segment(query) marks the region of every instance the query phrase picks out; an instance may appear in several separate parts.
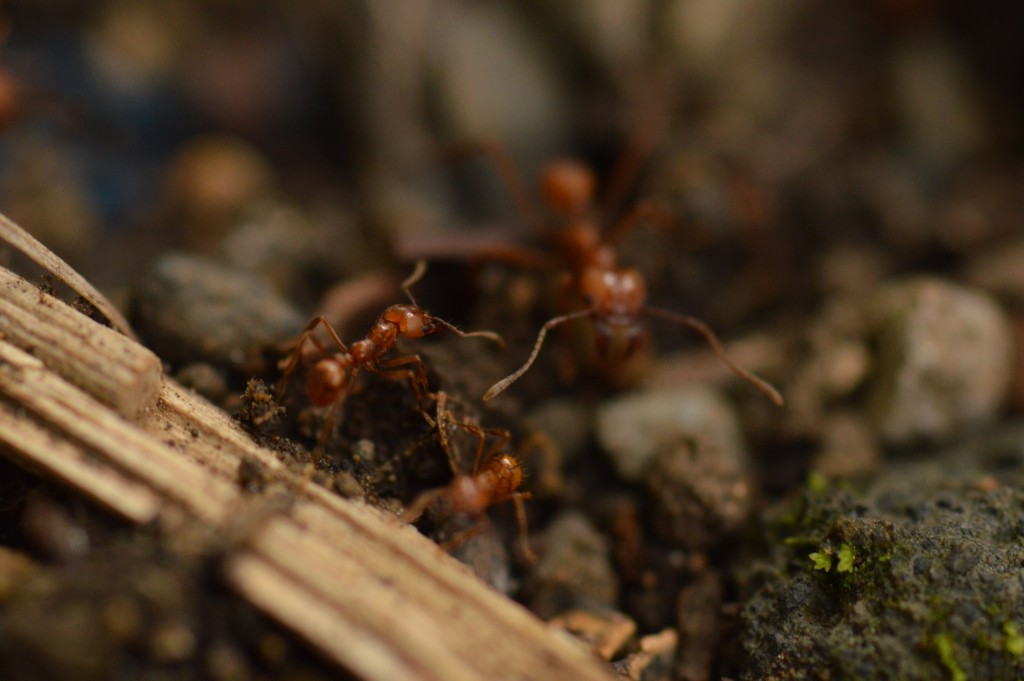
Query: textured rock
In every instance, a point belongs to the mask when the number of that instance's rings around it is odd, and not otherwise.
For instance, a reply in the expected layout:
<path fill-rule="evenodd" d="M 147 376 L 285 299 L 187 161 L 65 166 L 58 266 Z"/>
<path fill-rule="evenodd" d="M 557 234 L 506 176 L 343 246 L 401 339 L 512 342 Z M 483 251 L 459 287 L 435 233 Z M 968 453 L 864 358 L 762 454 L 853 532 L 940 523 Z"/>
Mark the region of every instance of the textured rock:
<path fill-rule="evenodd" d="M 140 289 L 136 303 L 136 312 L 144 339 L 162 357 L 173 362 L 200 360 L 223 363 L 240 370 L 252 370 L 258 366 L 260 353 L 269 345 L 283 342 L 297 335 L 305 321 L 297 310 L 264 281 L 257 277 L 225 267 L 213 261 L 189 255 L 172 253 L 160 257 L 154 264 Z"/>
<path fill-rule="evenodd" d="M 698 385 L 688 385 L 676 389 L 626 395 L 607 401 L 598 409 L 596 427 L 599 444 L 611 459 L 619 475 L 627 481 L 639 482 L 661 446 L 686 440 L 694 441 L 702 451 L 713 451 L 730 460 L 746 460 L 746 452 L 738 420 L 732 406 L 714 390 Z"/>
<path fill-rule="evenodd" d="M 618 592 L 618 583 L 612 567 L 608 540 L 579 512 L 569 511 L 559 516 L 546 531 L 540 543 L 540 558 L 524 588 L 527 603 L 534 613 L 546 619 L 572 609 L 609 609 L 614 608 Z"/>
<path fill-rule="evenodd" d="M 922 440 L 936 440 L 990 420 L 995 416 L 1007 393 L 1013 364 L 1012 333 L 1008 319 L 993 301 L 983 294 L 939 279 L 922 277 L 881 287 L 867 303 L 875 331 L 877 358 L 868 398 L 869 416 L 879 435 L 890 444 L 907 444 Z"/>

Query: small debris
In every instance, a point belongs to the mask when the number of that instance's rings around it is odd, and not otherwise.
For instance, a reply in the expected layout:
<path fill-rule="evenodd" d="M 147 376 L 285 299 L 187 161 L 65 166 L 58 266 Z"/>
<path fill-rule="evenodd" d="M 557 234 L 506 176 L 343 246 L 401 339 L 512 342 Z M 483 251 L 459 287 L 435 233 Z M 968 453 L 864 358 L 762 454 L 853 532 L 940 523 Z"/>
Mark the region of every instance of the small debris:
<path fill-rule="evenodd" d="M 631 654 L 622 660 L 613 664 L 613 668 L 623 678 L 632 681 L 668 681 L 673 678 L 673 665 L 679 638 L 678 634 L 674 628 L 666 628 L 660 632 L 643 637 L 639 642 L 639 651 Z"/>
<path fill-rule="evenodd" d="M 261 492 L 265 489 L 267 480 L 267 472 L 265 466 L 254 457 L 247 455 L 242 458 L 239 462 L 237 476 L 237 481 L 240 487 L 248 493 L 253 494 L 257 494 Z"/>
<path fill-rule="evenodd" d="M 548 621 L 549 627 L 564 630 L 586 643 L 595 654 L 605 660 L 611 660 L 636 633 L 637 626 L 634 620 L 621 612 L 609 610 L 605 611 L 570 610 Z"/>
<path fill-rule="evenodd" d="M 275 397 L 261 379 L 253 378 L 248 381 L 245 392 L 242 396 L 241 422 L 254 434 L 263 434 L 277 424 L 285 410 L 283 406 L 278 405 Z"/>

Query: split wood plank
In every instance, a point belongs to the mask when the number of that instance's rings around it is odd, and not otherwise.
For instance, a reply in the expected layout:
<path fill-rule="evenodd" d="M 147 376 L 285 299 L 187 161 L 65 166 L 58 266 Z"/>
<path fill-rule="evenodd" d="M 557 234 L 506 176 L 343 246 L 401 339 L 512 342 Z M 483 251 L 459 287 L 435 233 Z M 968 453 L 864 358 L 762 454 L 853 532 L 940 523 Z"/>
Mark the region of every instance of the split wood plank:
<path fill-rule="evenodd" d="M 114 469 L 99 462 L 84 449 L 39 423 L 22 409 L 5 402 L 0 404 L 0 448 L 5 446 L 14 458 L 24 467 L 57 480 L 64 484 L 82 491 L 94 501 L 124 519 L 137 524 L 149 523 L 155 519 L 163 503 L 161 497 L 147 486 L 133 481 Z"/>
<path fill-rule="evenodd" d="M 125 336 L 82 315 L 65 303 L 43 292 L 7 269 L 0 267 L 0 332 L 9 342 L 30 352 L 44 361 L 47 367 L 111 407 L 128 420 L 137 420 L 155 406 L 161 383 L 161 362 L 152 352 Z"/>

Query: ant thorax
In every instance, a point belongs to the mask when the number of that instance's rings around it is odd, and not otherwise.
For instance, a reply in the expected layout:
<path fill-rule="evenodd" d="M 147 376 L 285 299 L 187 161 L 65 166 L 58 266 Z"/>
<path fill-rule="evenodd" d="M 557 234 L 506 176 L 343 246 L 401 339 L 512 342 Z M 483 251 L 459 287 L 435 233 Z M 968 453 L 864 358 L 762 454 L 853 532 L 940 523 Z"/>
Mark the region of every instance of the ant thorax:
<path fill-rule="evenodd" d="M 491 500 L 491 496 L 486 489 L 479 476 L 469 475 L 459 475 L 453 481 L 449 489 L 448 500 L 452 511 L 474 517 L 482 516 Z"/>
<path fill-rule="evenodd" d="M 571 271 L 580 271 L 588 267 L 596 267 L 606 269 L 613 269 L 616 264 L 616 255 L 614 250 L 610 245 L 603 243 L 598 226 L 590 219 L 578 219 L 561 228 L 558 233 L 558 247 Z"/>

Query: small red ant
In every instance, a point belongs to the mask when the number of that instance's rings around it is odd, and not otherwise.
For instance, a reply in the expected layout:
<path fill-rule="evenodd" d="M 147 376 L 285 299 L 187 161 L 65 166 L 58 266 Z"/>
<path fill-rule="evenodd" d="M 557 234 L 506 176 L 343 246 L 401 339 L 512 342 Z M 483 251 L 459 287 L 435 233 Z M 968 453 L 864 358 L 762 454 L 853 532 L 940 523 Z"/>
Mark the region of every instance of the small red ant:
<path fill-rule="evenodd" d="M 598 214 L 605 214 L 624 194 L 625 177 L 635 172 L 636 158 L 627 155 L 628 168 L 619 167 L 613 174 L 608 196 L 613 198 L 612 205 L 596 206 L 597 179 L 592 169 L 581 162 L 565 159 L 550 163 L 540 178 L 540 193 L 548 207 L 564 225 L 558 232 L 555 245 L 557 261 L 567 270 L 562 282 L 562 298 L 565 303 L 574 290 L 583 308 L 548 320 L 540 330 L 531 354 L 520 368 L 491 387 L 483 396 L 486 401 L 503 392 L 532 366 L 549 330 L 577 319 L 589 319 L 593 325 L 597 352 L 606 361 L 627 359 L 642 345 L 647 335 L 641 319 L 650 315 L 690 328 L 702 335 L 724 365 L 764 394 L 776 405 L 783 405 L 782 395 L 766 381 L 743 369 L 730 358 L 715 335 L 705 323 L 691 316 L 647 305 L 645 279 L 637 269 L 619 266 L 616 248 L 618 241 L 644 219 L 664 223 L 670 221 L 668 212 L 648 201 L 639 202 L 608 228 L 601 227 Z M 458 154 L 482 153 L 495 164 L 520 211 L 531 224 L 538 225 L 540 221 L 514 163 L 497 144 L 479 143 L 460 149 Z M 543 255 L 509 248 L 496 250 L 483 257 L 550 269 L 553 258 Z"/>
<path fill-rule="evenodd" d="M 519 527 L 522 553 L 527 560 L 535 563 L 536 557 L 528 543 L 526 514 L 523 501 L 531 497 L 531 493 L 518 491 L 524 476 L 520 462 L 506 450 L 511 437 L 509 431 L 502 429 L 485 429 L 467 421 L 455 421 L 452 413 L 447 407 L 447 394 L 440 391 L 436 397 L 436 427 L 454 477 L 449 485 L 424 492 L 418 496 L 402 515 L 407 522 L 414 522 L 433 503 L 443 499 L 452 515 L 460 515 L 473 519 L 481 519 L 489 507 L 507 501 L 513 502 Z M 473 466 L 469 474 L 461 473 L 447 432 L 453 426 L 458 426 L 470 434 L 479 437 Z M 496 438 L 495 442 L 485 450 L 485 443 L 489 436 Z"/>
<path fill-rule="evenodd" d="M 302 358 L 304 345 L 307 340 L 314 345 L 320 356 L 307 374 L 306 391 L 312 403 L 318 407 L 333 405 L 317 447 L 323 445 L 333 428 L 338 411 L 359 373 L 363 369 L 385 378 L 409 381 L 420 405 L 424 396 L 431 397 L 423 363 L 418 355 L 408 355 L 384 359 L 385 354 L 394 347 L 399 337 L 417 339 L 446 329 L 462 338 L 479 337 L 488 339 L 503 347 L 504 342 L 501 336 L 491 331 L 464 332 L 452 324 L 432 315 L 417 305 L 410 289 L 423 275 L 426 269 L 425 261 L 417 261 L 414 272 L 400 285 L 411 303 L 390 305 L 379 317 L 365 338 L 346 346 L 322 314 L 311 320 L 300 336 L 284 369 L 278 391 L 278 402 L 282 401 L 288 380 Z M 313 334 L 318 326 L 324 326 L 338 350 L 331 354 Z"/>

